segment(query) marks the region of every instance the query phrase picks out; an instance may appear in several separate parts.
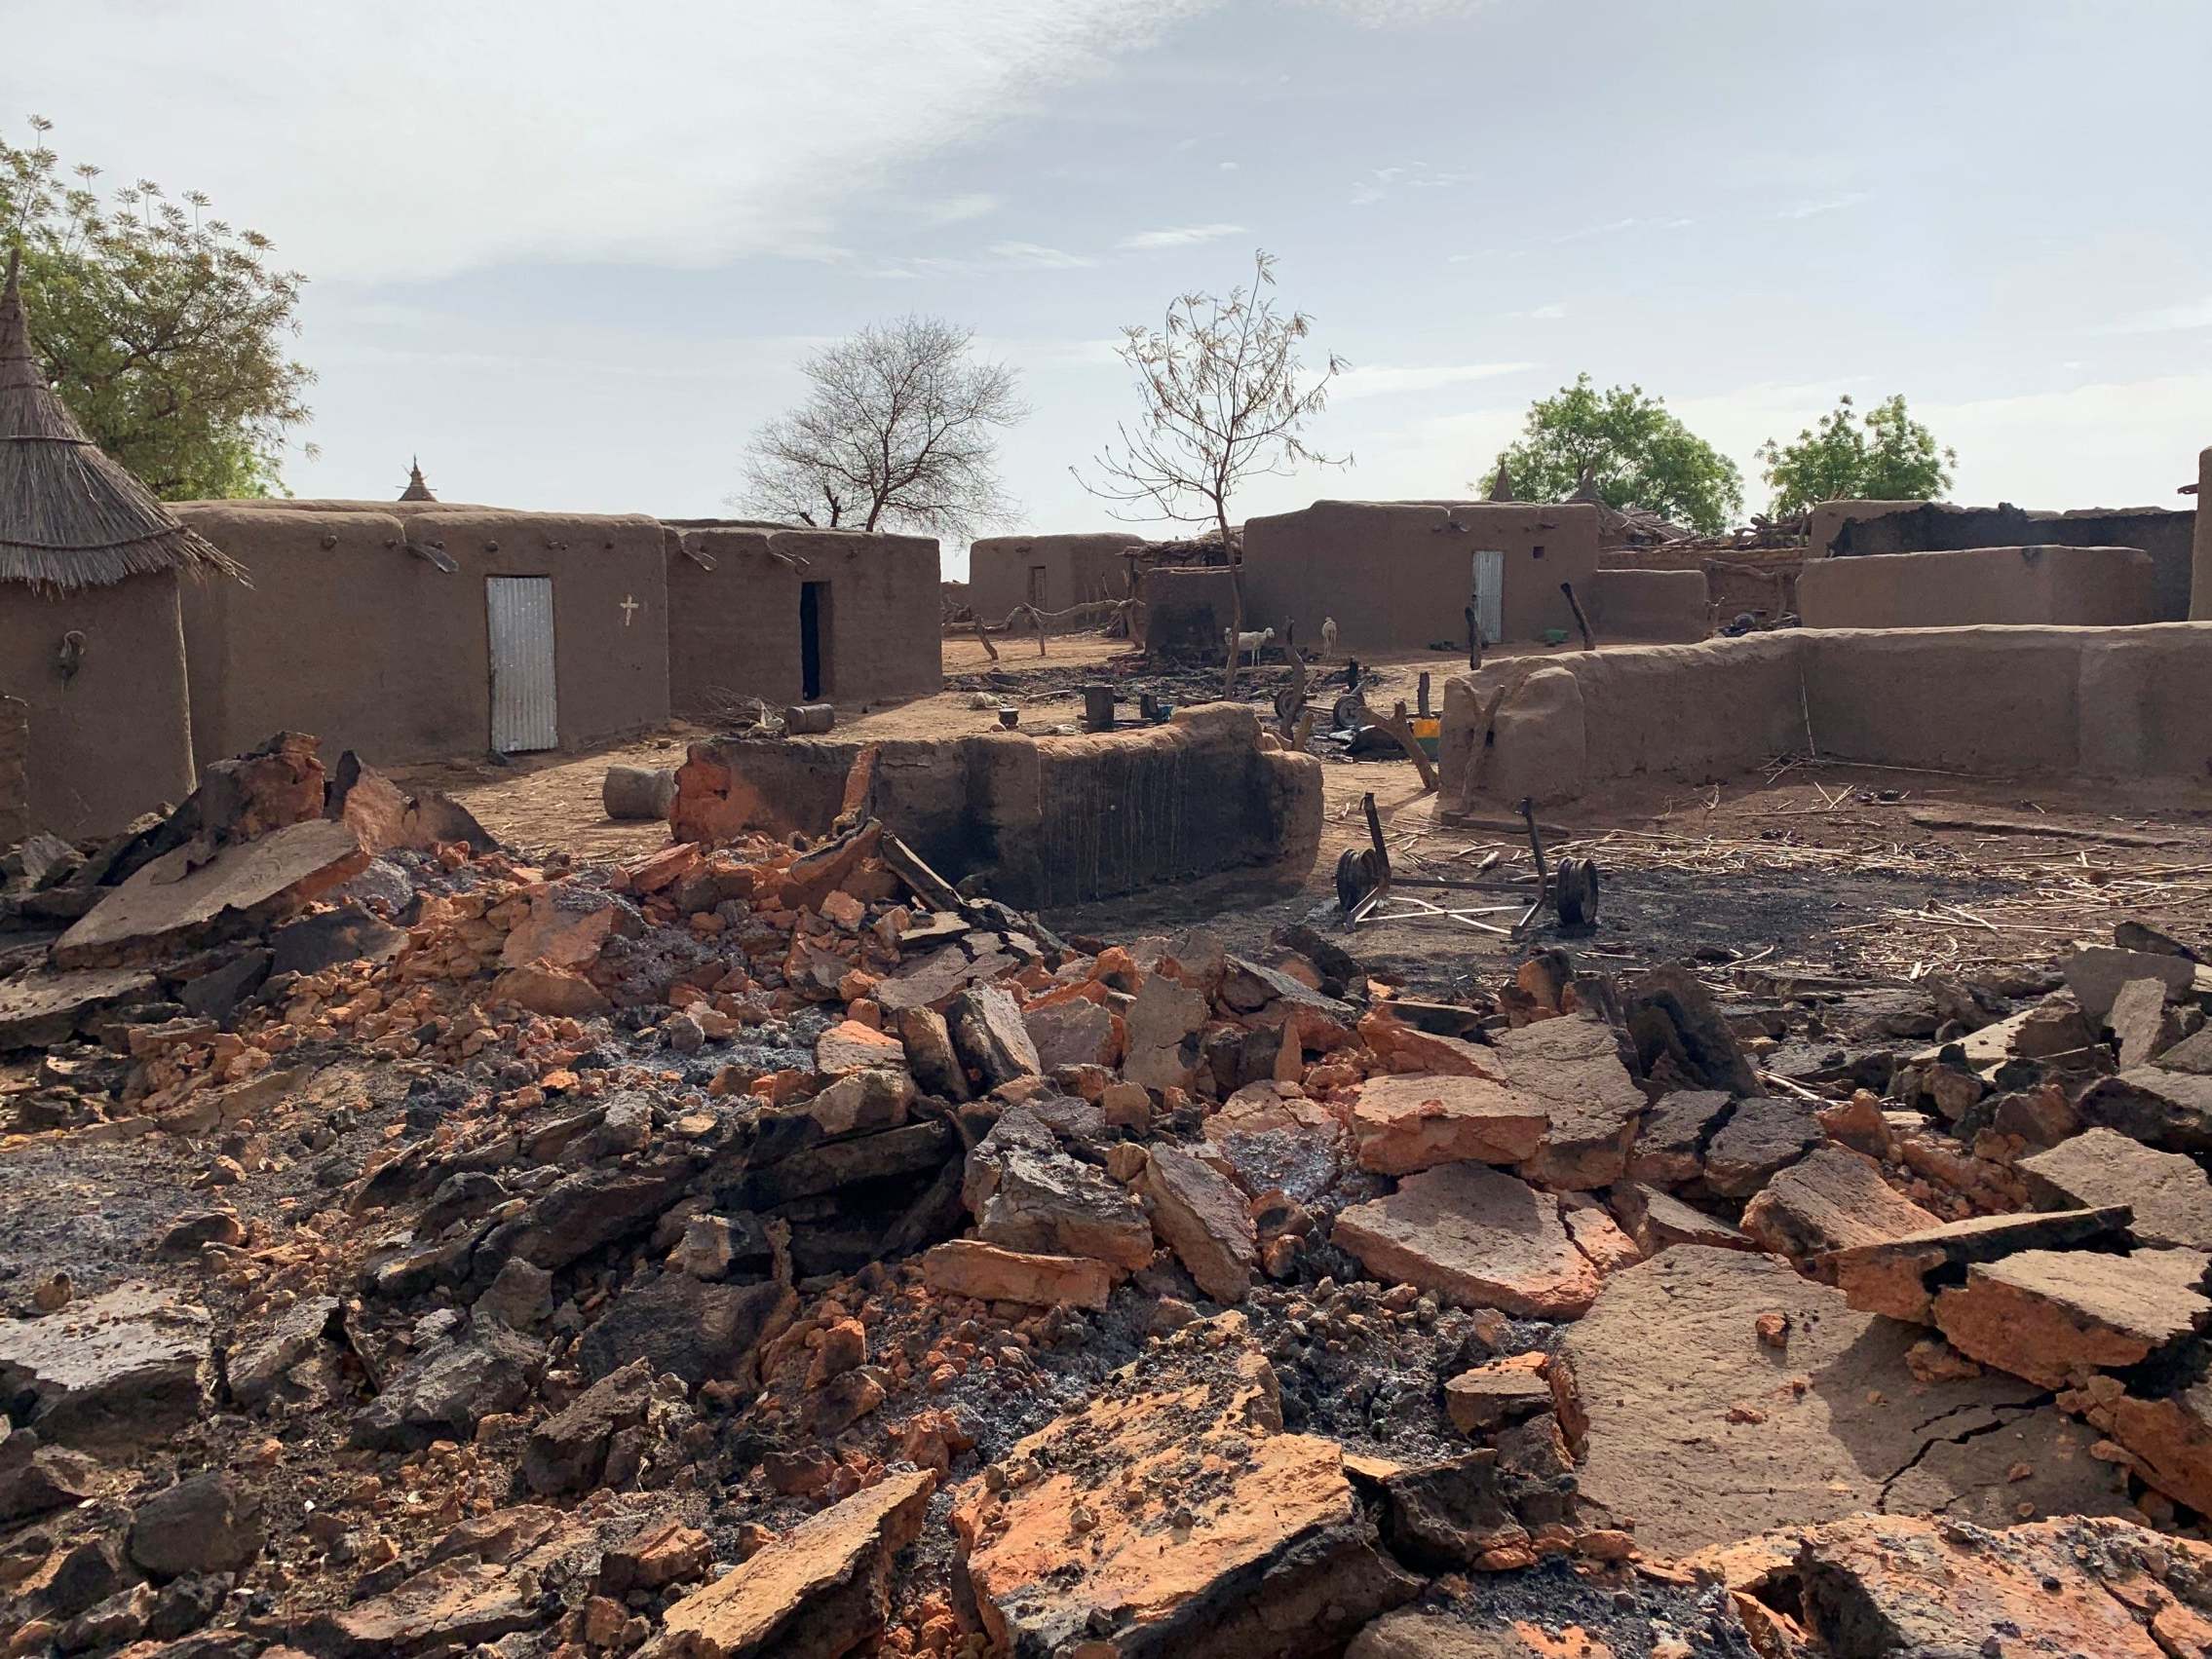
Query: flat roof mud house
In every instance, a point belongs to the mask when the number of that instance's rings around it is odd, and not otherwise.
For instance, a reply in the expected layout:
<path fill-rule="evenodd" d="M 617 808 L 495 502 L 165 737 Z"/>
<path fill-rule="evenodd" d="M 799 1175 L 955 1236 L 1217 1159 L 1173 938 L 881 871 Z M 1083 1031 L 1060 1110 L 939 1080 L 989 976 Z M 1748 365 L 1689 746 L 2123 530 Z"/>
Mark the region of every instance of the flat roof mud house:
<path fill-rule="evenodd" d="M 1017 606 L 1032 605 L 1048 613 L 1072 609 L 1076 606 L 1131 597 L 1126 550 L 1145 546 L 1143 538 L 1127 533 L 1109 532 L 983 538 L 973 543 L 970 552 L 970 602 L 979 620 L 992 624 L 1003 622 Z"/>
<path fill-rule="evenodd" d="M 676 714 L 708 718 L 728 713 L 737 700 L 756 697 L 775 706 L 821 700 L 850 704 L 890 702 L 932 695 L 942 688 L 939 545 L 932 538 L 841 530 L 797 529 L 749 521 L 667 520 L 664 527 L 668 612 L 667 634 L 670 707 Z"/>
<path fill-rule="evenodd" d="M 25 799 L 0 803 L 0 819 L 73 840 L 112 833 L 145 811 L 181 800 L 196 785 L 178 577 L 195 593 L 243 591 L 234 563 L 171 513 L 141 483 L 91 440 L 52 391 L 33 352 L 14 256 L 0 297 L 0 692 L 20 763 L 4 769 Z"/>
<path fill-rule="evenodd" d="M 1570 581 L 1586 603 L 1599 547 L 1599 509 L 1583 503 L 1383 502 L 1321 501 L 1297 511 L 1250 518 L 1245 525 L 1242 563 L 1246 628 L 1275 627 L 1280 637 L 1295 622 L 1297 640 L 1310 650 L 1326 618 L 1335 618 L 1342 650 L 1363 652 L 1446 645 L 1465 650 L 1470 596 L 1486 642 L 1535 640 L 1549 630 L 1574 630 L 1574 618 L 1559 584 Z"/>
<path fill-rule="evenodd" d="M 202 764 L 249 746 L 281 728 L 317 732 L 327 749 L 353 748 L 376 762 L 582 747 L 649 729 L 668 718 L 667 604 L 660 522 L 647 516 L 541 513 L 441 504 L 306 501 L 182 503 L 177 515 L 247 569 L 252 586 L 208 586 L 185 596 L 184 632 L 193 689 L 192 745 Z"/>

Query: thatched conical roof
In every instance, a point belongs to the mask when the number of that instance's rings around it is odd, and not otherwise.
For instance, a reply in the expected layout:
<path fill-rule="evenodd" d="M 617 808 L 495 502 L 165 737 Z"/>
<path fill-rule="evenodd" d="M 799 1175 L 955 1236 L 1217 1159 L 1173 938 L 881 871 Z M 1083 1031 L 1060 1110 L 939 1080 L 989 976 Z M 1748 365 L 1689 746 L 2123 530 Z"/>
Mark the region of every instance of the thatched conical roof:
<path fill-rule="evenodd" d="M 1507 503 L 1514 499 L 1506 463 L 1501 457 L 1495 477 L 1490 488 L 1488 499 L 1493 502 Z"/>
<path fill-rule="evenodd" d="M 135 575 L 178 570 L 244 578 L 244 569 L 179 521 L 128 471 L 98 449 L 54 394 L 34 354 L 19 290 L 19 252 L 12 253 L 0 298 L 0 582 L 19 582 L 49 593 L 111 584 Z"/>
<path fill-rule="evenodd" d="M 404 502 L 434 502 L 438 499 L 427 484 L 419 465 L 419 458 L 411 458 L 409 482 L 398 500 Z"/>

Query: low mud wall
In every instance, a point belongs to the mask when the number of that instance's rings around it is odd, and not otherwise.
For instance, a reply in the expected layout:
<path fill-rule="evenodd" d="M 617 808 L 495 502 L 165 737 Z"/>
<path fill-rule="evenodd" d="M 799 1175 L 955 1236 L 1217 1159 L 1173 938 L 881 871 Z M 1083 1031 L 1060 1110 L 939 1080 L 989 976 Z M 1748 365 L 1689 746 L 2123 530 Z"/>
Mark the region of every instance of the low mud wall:
<path fill-rule="evenodd" d="M 1997 776 L 2070 773 L 2115 778 L 2203 779 L 2212 764 L 2212 624 L 2179 623 L 2117 628 L 2000 626 L 1897 630 L 1794 630 L 1685 645 L 1616 649 L 1499 662 L 1446 682 L 1440 758 L 1445 800 L 1567 802 L 1620 780 L 1656 776 L 1702 783 L 1739 774 L 1783 752 Z"/>
<path fill-rule="evenodd" d="M 1710 594 L 1706 576 L 1702 570 L 1643 570 L 1599 568 L 1588 577 L 1585 589 L 1578 588 L 1578 598 L 1583 605 L 1599 641 L 1687 642 L 1705 639 L 1710 632 Z"/>
<path fill-rule="evenodd" d="M 1025 907 L 1071 904 L 1224 870 L 1250 867 L 1302 877 L 1316 856 L 1321 827 L 1321 764 L 1312 757 L 1262 748 L 1258 717 L 1241 705 L 1206 704 L 1182 710 L 1166 725 L 1077 737 L 1047 738 L 994 732 L 945 741 L 717 738 L 694 745 L 679 771 L 670 825 L 679 840 L 723 841 L 748 830 L 823 835 L 846 807 L 862 805 L 952 882 L 980 873 L 992 896 Z"/>
<path fill-rule="evenodd" d="M 2160 621 L 2155 568 L 2150 555 L 2133 547 L 2035 545 L 1812 560 L 1799 575 L 1800 615 L 1809 628 L 1911 628 L 1990 624 L 2125 626 Z"/>

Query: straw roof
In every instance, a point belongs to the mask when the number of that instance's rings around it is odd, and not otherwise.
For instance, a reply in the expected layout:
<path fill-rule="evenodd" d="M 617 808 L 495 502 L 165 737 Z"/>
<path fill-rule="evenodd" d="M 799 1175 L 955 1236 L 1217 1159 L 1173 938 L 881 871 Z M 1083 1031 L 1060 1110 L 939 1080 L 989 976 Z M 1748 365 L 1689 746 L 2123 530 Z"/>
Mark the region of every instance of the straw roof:
<path fill-rule="evenodd" d="M 1493 502 L 1505 503 L 1513 501 L 1512 485 L 1506 461 L 1501 458 L 1487 498 Z"/>
<path fill-rule="evenodd" d="M 180 570 L 245 578 L 244 568 L 178 521 L 139 481 L 90 439 L 51 389 L 33 352 L 20 293 L 19 252 L 11 254 L 4 289 L 0 287 L 0 582 L 20 582 L 44 592 L 62 592 L 119 583 L 134 575 Z"/>
<path fill-rule="evenodd" d="M 1566 503 L 1593 505 L 1599 511 L 1601 547 L 1615 547 L 1661 544 L 1685 538 L 1690 533 L 1654 511 L 1638 508 L 1615 509 L 1604 501 L 1594 480 L 1594 468 L 1583 466 L 1577 488 L 1565 498 Z"/>
<path fill-rule="evenodd" d="M 402 502 L 434 502 L 438 499 L 427 484 L 419 465 L 419 458 L 411 458 L 410 476 L 408 484 L 398 499 Z"/>

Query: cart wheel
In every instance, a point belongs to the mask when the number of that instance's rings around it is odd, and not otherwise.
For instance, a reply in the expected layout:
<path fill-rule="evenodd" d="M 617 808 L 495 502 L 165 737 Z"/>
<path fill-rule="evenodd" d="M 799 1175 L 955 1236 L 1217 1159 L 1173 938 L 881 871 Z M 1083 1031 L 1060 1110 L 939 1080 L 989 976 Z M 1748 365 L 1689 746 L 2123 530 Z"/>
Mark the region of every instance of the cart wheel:
<path fill-rule="evenodd" d="M 1341 853 L 1336 867 L 1335 878 L 1340 913 L 1348 916 L 1375 887 L 1374 862 L 1371 848 L 1347 848 Z"/>
<path fill-rule="evenodd" d="M 1563 925 L 1572 926 L 1593 925 L 1597 920 L 1600 883 L 1598 866 L 1593 859 L 1570 857 L 1560 860 L 1555 876 L 1558 917 Z"/>

